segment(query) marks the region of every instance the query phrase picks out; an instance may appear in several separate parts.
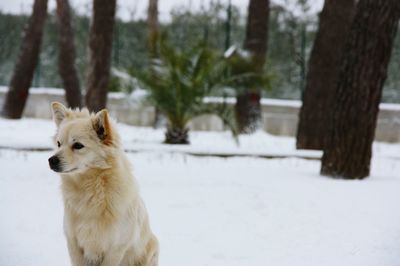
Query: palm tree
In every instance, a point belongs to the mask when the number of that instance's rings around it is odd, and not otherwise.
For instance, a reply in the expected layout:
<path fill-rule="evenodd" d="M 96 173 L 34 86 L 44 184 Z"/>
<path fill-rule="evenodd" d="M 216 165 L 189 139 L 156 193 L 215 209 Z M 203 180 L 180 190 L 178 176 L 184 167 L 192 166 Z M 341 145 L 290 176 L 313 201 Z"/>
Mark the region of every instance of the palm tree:
<path fill-rule="evenodd" d="M 223 57 L 218 55 L 213 51 L 201 44 L 185 51 L 178 51 L 173 48 L 163 38 L 160 42 L 160 50 L 159 59 L 154 59 L 151 64 L 151 69 L 146 73 L 138 76 L 139 81 L 150 91 L 149 98 L 154 104 L 165 116 L 167 120 L 167 130 L 165 136 L 165 143 L 172 144 L 185 144 L 189 143 L 188 129 L 187 125 L 190 120 L 195 117 L 204 114 L 217 114 L 235 135 L 235 129 L 233 116 L 233 112 L 225 105 L 219 105 L 205 104 L 203 98 L 213 92 L 221 88 L 224 83 L 226 68 L 226 63 Z"/>

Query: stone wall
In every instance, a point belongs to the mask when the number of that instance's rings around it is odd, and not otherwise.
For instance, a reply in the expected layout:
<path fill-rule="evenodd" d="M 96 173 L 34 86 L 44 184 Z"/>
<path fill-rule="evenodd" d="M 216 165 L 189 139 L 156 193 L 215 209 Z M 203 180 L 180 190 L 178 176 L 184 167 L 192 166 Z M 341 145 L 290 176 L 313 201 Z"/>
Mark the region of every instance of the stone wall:
<path fill-rule="evenodd" d="M 263 113 L 262 126 L 264 130 L 274 135 L 291 136 L 295 136 L 296 132 L 298 117 L 298 112 L 301 104 L 300 101 L 268 99 L 262 99 L 262 109 Z M 140 96 L 136 95 L 129 95 L 122 93 L 109 93 L 108 108 L 112 116 L 116 118 L 119 122 L 137 126 L 151 126 L 154 119 L 154 108 L 150 105 L 140 100 Z M 59 89 L 31 89 L 24 115 L 26 117 L 30 117 L 50 119 L 51 117 L 50 102 L 55 101 L 65 103 L 63 91 Z M 381 104 L 376 133 L 376 140 L 388 142 L 400 142 L 400 104 Z M 218 131 L 224 130 L 223 124 L 218 117 L 209 115 L 204 115 L 193 120 L 190 124 L 191 130 Z M 3 103 L 6 90 L 6 87 L 0 87 L 0 108 Z M 216 98 L 207 98 L 207 102 L 217 102 L 221 100 Z M 228 99 L 229 104 L 233 104 L 235 99 Z"/>

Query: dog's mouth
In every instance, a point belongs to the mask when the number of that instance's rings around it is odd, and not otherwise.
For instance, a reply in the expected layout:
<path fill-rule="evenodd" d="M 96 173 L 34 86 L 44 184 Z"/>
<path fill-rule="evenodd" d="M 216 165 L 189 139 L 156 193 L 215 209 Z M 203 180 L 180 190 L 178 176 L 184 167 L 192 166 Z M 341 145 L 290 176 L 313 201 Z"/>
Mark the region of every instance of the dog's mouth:
<path fill-rule="evenodd" d="M 78 170 L 78 168 L 77 167 L 67 170 L 62 170 L 62 168 L 58 167 L 51 167 L 52 170 L 56 172 L 61 174 L 65 174 L 70 173 L 76 170 Z"/>
<path fill-rule="evenodd" d="M 62 172 L 61 168 L 58 166 L 54 166 L 50 165 L 50 169 L 54 171 L 54 172 L 58 172 L 58 173 Z"/>
<path fill-rule="evenodd" d="M 62 171 L 60 171 L 60 173 L 65 174 L 66 173 L 70 173 L 76 170 L 78 170 L 78 168 L 76 167 L 68 170 Z"/>

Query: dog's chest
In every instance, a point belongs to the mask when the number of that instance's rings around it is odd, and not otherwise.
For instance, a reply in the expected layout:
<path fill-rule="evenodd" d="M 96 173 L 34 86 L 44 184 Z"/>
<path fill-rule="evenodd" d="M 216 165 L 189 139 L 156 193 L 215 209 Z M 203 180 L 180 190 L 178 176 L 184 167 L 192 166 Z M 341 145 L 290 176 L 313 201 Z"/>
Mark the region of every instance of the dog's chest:
<path fill-rule="evenodd" d="M 106 227 L 102 225 L 95 221 L 76 221 L 75 225 L 73 226 L 74 234 L 78 242 L 79 246 L 83 248 L 86 252 L 90 251 L 94 253 L 104 252 L 108 247 L 105 246 L 105 243 L 111 243 L 113 238 L 113 234 L 110 227 Z"/>
<path fill-rule="evenodd" d="M 64 181 L 62 185 L 64 201 L 66 208 L 76 216 L 84 218 L 94 218 L 98 219 L 100 218 L 104 219 L 108 216 L 112 216 L 113 210 L 111 206 L 113 203 L 113 198 L 104 178 L 98 177 L 88 178 L 83 181 L 74 182 L 71 180 Z"/>

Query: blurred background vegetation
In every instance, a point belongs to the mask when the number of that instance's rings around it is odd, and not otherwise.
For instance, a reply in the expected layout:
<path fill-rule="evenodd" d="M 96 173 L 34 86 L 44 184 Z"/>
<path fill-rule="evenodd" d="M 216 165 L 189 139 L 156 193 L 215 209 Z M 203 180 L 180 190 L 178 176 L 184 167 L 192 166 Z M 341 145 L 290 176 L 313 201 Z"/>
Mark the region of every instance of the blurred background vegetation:
<path fill-rule="evenodd" d="M 300 99 L 304 81 L 307 63 L 318 25 L 318 15 L 297 15 L 282 6 L 272 4 L 270 9 L 268 55 L 266 68 L 271 76 L 271 89 L 263 91 L 263 97 L 291 99 Z M 171 11 L 171 20 L 167 22 L 161 22 L 161 30 L 169 35 L 172 44 L 179 49 L 184 50 L 201 41 L 205 41 L 209 47 L 224 52 L 227 48 L 226 38 L 227 34 L 227 20 L 228 4 L 214 2 L 209 7 L 194 11 L 186 7 L 177 7 Z M 147 25 L 145 19 L 139 19 L 124 21 L 117 19 L 114 34 L 112 61 L 112 69 L 124 72 L 129 72 L 133 69 L 144 69 L 149 67 L 148 53 L 146 49 Z M 0 84 L 5 85 L 9 83 L 18 55 L 23 28 L 28 19 L 27 15 L 13 15 L 0 13 L 0 78 Z M 56 12 L 52 11 L 47 19 L 40 59 L 33 82 L 33 87 L 53 87 L 62 88 L 62 82 L 57 67 L 57 38 Z M 75 35 L 76 56 L 76 64 L 81 84 L 84 84 L 86 64 L 87 45 L 89 33 L 89 17 L 73 13 L 72 23 Z M 397 35 L 387 78 L 383 92 L 383 102 L 400 102 L 400 76 L 396 74 L 400 72 L 400 35 Z M 230 37 L 229 45 L 235 45 L 241 48 L 245 37 L 245 18 L 234 4 L 231 8 Z M 124 87 L 119 84 L 119 75 L 114 74 L 110 83 L 110 91 L 117 91 Z"/>

